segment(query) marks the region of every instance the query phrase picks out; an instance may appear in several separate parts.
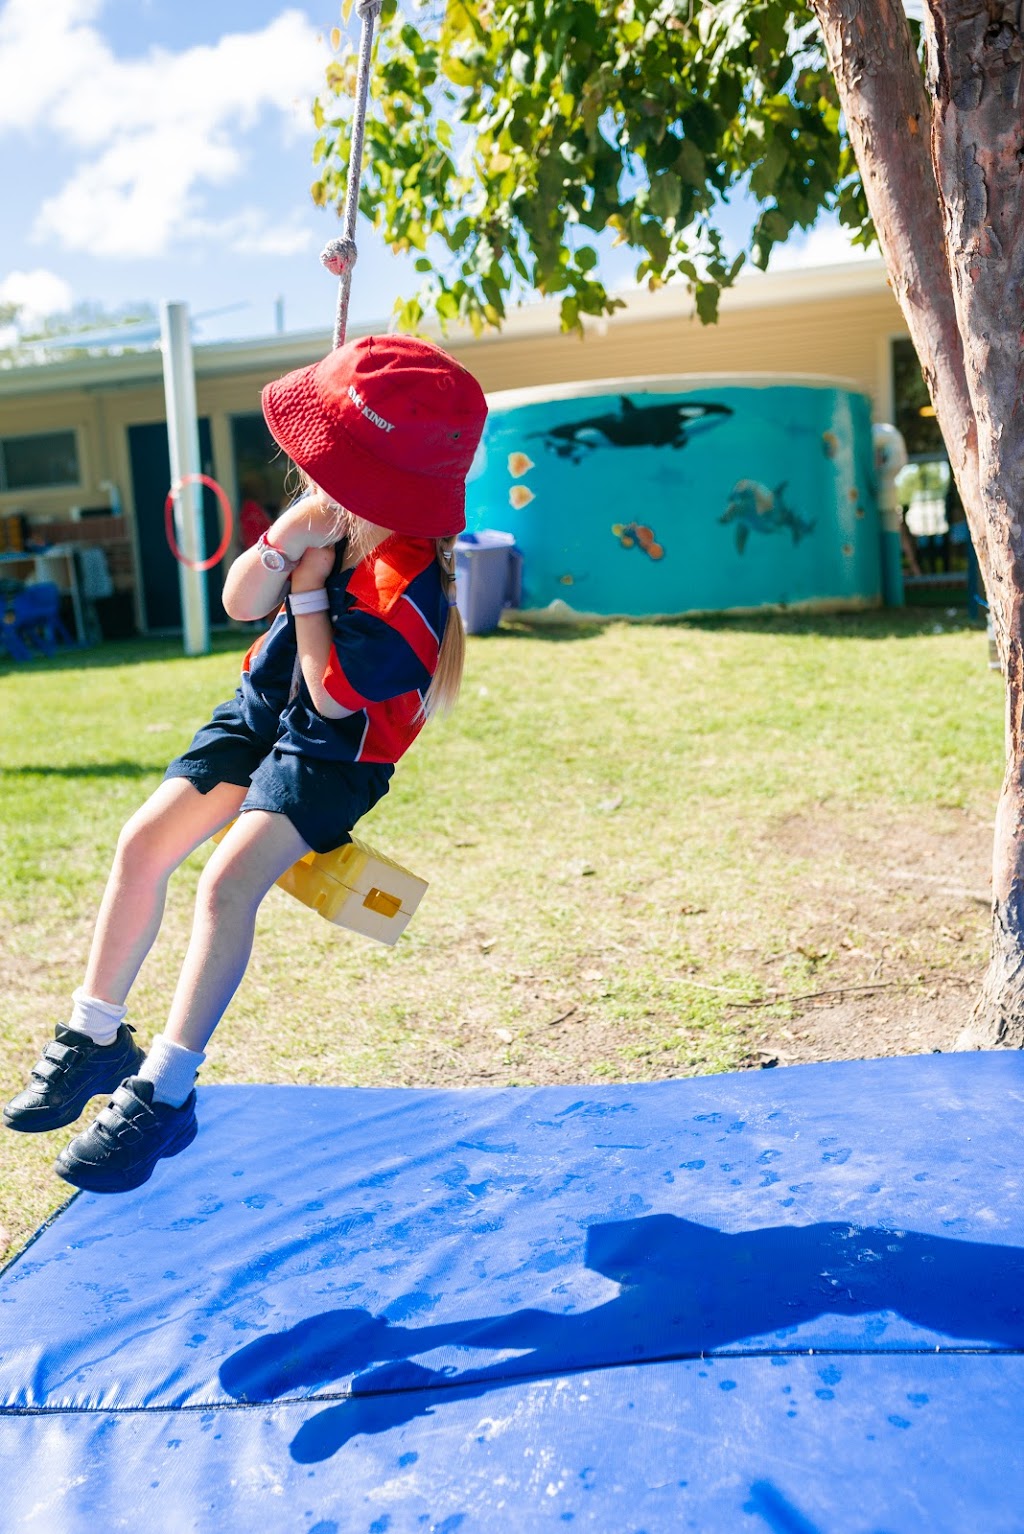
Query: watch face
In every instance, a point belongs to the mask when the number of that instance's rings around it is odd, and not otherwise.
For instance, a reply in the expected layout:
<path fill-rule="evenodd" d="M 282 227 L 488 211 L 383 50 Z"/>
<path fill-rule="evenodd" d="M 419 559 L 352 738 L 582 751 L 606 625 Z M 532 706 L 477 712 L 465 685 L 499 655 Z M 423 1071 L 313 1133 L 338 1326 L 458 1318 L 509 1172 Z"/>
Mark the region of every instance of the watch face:
<path fill-rule="evenodd" d="M 267 542 L 264 536 L 260 541 L 259 549 L 261 560 L 265 567 L 270 570 L 276 572 L 284 571 L 288 565 L 286 556 Z"/>

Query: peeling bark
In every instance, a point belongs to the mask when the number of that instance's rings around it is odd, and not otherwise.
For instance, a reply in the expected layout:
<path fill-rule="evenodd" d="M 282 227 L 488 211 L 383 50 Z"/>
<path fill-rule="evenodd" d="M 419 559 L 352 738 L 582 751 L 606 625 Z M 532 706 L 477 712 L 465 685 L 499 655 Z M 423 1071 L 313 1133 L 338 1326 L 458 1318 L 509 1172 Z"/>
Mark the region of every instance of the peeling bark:
<path fill-rule="evenodd" d="M 997 813 L 993 865 L 993 936 L 991 961 L 972 1025 L 960 1044 L 1024 1047 L 1024 570 L 1024 433 L 1020 410 L 1024 376 L 1024 184 L 1020 154 L 1024 137 L 1024 50 L 1019 0 L 931 0 L 927 22 L 927 84 L 933 100 L 932 156 L 953 280 L 953 299 L 964 347 L 967 383 L 978 428 L 979 489 L 989 556 L 986 584 L 1006 681 L 1006 767 Z"/>
<path fill-rule="evenodd" d="M 993 865 L 992 959 L 970 1031 L 959 1041 L 962 1047 L 1024 1046 L 1024 424 L 1024 44 L 1021 0 L 926 0 L 927 72 L 923 82 L 905 18 L 897 0 L 875 0 L 869 11 L 862 0 L 811 0 L 822 27 L 841 102 L 893 286 L 923 368 L 969 522 L 987 590 L 1006 680 L 1006 769 L 997 813 Z"/>
<path fill-rule="evenodd" d="M 968 518 L 983 575 L 987 581 L 987 542 L 980 508 L 976 423 L 967 383 L 938 189 L 931 159 L 931 107 L 900 0 L 877 0 L 869 9 L 862 0 L 811 0 L 823 32 L 827 54 L 895 297 L 899 303 L 925 377 Z"/>

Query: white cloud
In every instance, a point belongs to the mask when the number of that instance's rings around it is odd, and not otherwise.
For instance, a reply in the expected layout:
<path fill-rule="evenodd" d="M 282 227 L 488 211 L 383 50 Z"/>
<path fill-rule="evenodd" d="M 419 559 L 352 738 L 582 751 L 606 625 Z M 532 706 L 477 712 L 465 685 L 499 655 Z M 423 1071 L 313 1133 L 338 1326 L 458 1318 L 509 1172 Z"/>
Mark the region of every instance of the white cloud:
<path fill-rule="evenodd" d="M 22 323 L 32 328 L 48 315 L 66 311 L 71 308 L 73 299 L 72 287 L 56 274 L 41 268 L 28 272 L 16 270 L 8 274 L 0 283 L 0 303 L 16 304 L 21 311 Z"/>
<path fill-rule="evenodd" d="M 285 256 L 300 254 L 310 248 L 314 240 L 314 231 L 302 222 L 303 212 L 297 209 L 285 220 L 269 224 L 263 210 L 247 208 L 232 216 L 219 220 L 193 219 L 186 224 L 185 232 L 189 238 L 215 241 L 226 251 L 243 256 L 258 254 Z"/>
<path fill-rule="evenodd" d="M 867 251 L 862 247 L 852 245 L 845 229 L 837 223 L 820 222 L 805 236 L 793 236 L 783 245 L 775 245 L 771 255 L 769 269 L 775 271 L 785 269 L 818 267 L 860 260 L 876 261 L 880 258 L 877 248 Z"/>
<path fill-rule="evenodd" d="M 311 98 L 322 82 L 327 55 L 314 27 L 302 12 L 289 8 L 259 32 L 227 34 L 215 46 L 198 46 L 176 53 L 154 48 L 141 59 L 119 60 L 95 24 L 104 0 L 8 0 L 0 15 L 0 135 L 43 129 L 55 130 L 64 149 L 77 152 L 78 160 L 61 189 L 43 202 L 33 232 L 37 239 L 58 239 L 65 248 L 102 256 L 159 256 L 181 240 L 214 231 L 203 194 L 208 187 L 226 185 L 245 168 L 244 135 L 268 112 L 278 114 L 288 135 L 308 124 Z M 265 219 L 262 232 L 254 227 L 261 214 L 246 209 L 251 249 L 278 249 L 281 236 Z"/>

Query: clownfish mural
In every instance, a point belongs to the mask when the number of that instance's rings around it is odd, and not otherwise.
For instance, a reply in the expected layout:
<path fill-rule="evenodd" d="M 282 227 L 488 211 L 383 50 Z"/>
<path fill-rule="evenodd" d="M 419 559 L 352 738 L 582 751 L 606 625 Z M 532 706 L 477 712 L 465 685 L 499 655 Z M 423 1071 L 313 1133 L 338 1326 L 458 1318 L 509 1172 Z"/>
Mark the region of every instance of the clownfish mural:
<path fill-rule="evenodd" d="M 664 556 L 664 548 L 656 539 L 654 532 L 650 527 L 635 523 L 613 524 L 612 532 L 623 548 L 639 547 L 652 561 L 660 561 Z"/>

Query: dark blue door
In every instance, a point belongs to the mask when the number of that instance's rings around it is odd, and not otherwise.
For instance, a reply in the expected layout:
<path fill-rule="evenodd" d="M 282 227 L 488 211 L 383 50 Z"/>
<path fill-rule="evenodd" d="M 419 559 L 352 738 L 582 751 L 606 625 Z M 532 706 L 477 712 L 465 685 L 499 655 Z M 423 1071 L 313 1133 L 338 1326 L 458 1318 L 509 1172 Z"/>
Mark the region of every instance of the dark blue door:
<path fill-rule="evenodd" d="M 144 621 L 148 630 L 182 630 L 182 618 L 178 566 L 166 540 L 164 507 L 171 480 L 167 427 L 163 421 L 130 426 L 128 432 L 139 557 L 142 572 Z M 227 621 L 220 598 L 226 567 L 223 561 L 206 574 L 209 621 L 213 625 Z M 221 530 L 216 499 L 205 487 L 203 491 L 203 512 L 207 556 L 214 552 L 220 542 Z M 212 451 L 209 419 L 199 420 L 200 457 L 203 472 L 212 476 Z"/>

